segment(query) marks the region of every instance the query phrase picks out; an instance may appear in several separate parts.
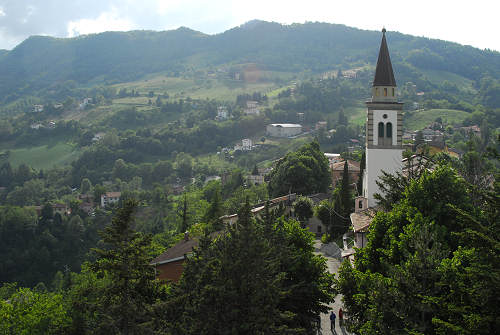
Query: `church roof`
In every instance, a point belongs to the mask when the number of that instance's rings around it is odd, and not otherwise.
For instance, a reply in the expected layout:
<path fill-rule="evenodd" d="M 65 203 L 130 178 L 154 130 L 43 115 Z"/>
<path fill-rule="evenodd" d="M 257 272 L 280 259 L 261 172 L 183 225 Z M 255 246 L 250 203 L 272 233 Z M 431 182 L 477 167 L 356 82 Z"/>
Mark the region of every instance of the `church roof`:
<path fill-rule="evenodd" d="M 396 86 L 396 83 L 393 71 L 389 53 L 386 40 L 385 33 L 386 31 L 385 28 L 382 30 L 383 34 L 378 59 L 376 67 L 375 75 L 373 83 L 373 86 Z"/>

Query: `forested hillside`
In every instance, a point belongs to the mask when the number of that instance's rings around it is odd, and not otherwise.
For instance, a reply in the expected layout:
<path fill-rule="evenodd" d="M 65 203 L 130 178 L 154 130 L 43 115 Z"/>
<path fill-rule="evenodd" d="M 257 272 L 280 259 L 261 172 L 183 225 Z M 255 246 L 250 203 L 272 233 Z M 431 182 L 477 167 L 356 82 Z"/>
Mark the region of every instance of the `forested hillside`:
<path fill-rule="evenodd" d="M 340 68 L 344 69 L 373 63 L 378 51 L 379 32 L 361 30 L 340 25 L 321 23 L 283 25 L 261 21 L 252 21 L 217 35 L 208 35 L 185 28 L 169 31 L 157 32 L 149 31 L 109 32 L 67 39 L 33 36 L 0 57 L 0 101 L 9 102 L 25 95 L 40 91 L 47 92 L 68 81 L 73 81 L 78 84 L 112 83 L 130 81 L 151 73 L 166 71 L 174 75 L 194 70 L 227 65 L 254 63 L 260 69 L 279 71 L 319 73 Z M 497 79 L 500 75 L 500 53 L 492 51 L 478 49 L 449 42 L 405 35 L 398 33 L 391 33 L 389 38 L 397 77 L 400 82 L 422 79 L 422 70 L 446 71 L 478 82 L 485 74 Z"/>

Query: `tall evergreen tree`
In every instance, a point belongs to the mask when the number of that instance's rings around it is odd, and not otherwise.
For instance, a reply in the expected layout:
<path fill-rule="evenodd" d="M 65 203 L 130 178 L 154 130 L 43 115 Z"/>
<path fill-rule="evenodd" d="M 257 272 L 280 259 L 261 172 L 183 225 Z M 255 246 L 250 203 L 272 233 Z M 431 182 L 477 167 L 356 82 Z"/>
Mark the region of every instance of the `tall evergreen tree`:
<path fill-rule="evenodd" d="M 341 210 L 340 214 L 345 217 L 349 216 L 352 210 L 353 204 L 353 200 L 351 194 L 351 187 L 347 160 L 346 159 L 344 166 L 340 191 L 340 200 Z"/>
<path fill-rule="evenodd" d="M 149 264 L 151 260 L 148 251 L 151 240 L 151 236 L 133 231 L 133 216 L 138 203 L 133 200 L 127 200 L 113 218 L 111 224 L 100 233 L 105 247 L 93 249 L 97 257 L 91 268 L 100 276 L 108 277 L 109 284 L 101 289 L 97 311 L 99 315 L 95 331 L 110 334 L 143 334 L 147 332 L 150 326 L 148 325 L 151 315 L 151 307 L 156 295 L 156 286 L 154 270 Z"/>
<path fill-rule="evenodd" d="M 358 195 L 362 195 L 363 193 L 363 179 L 364 171 L 366 168 L 366 154 L 367 153 L 363 152 L 361 157 L 360 166 L 360 172 L 358 178 L 357 185 L 357 191 Z"/>

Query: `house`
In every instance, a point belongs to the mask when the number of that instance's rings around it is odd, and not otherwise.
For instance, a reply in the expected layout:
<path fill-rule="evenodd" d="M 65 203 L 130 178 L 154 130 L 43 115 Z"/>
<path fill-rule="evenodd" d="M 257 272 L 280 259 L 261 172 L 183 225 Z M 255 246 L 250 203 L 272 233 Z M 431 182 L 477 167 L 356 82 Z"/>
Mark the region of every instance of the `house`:
<path fill-rule="evenodd" d="M 150 265 L 154 266 L 157 280 L 172 281 L 177 282 L 180 278 L 182 274 L 185 260 L 199 244 L 199 239 L 195 238 L 190 238 L 188 232 L 186 232 L 183 239 L 176 244 L 151 261 Z"/>
<path fill-rule="evenodd" d="M 348 257 L 352 262 L 355 251 L 355 248 L 362 248 L 366 246 L 367 242 L 367 235 L 369 231 L 369 228 L 377 211 L 375 208 L 367 208 L 367 199 L 363 197 L 357 197 L 355 201 L 355 212 L 350 215 L 352 228 L 352 232 L 344 234 L 343 238 L 344 250 L 342 253 L 342 258 Z"/>
<path fill-rule="evenodd" d="M 32 112 L 37 113 L 43 112 L 44 108 L 44 106 L 42 105 L 33 105 L 33 107 Z"/>
<path fill-rule="evenodd" d="M 104 138 L 105 134 L 104 132 L 99 132 L 95 134 L 92 139 L 92 142 L 97 142 Z"/>
<path fill-rule="evenodd" d="M 246 107 L 243 111 L 244 114 L 247 115 L 260 115 L 260 111 L 258 107 L 258 102 L 256 101 L 247 101 L 246 103 Z"/>
<path fill-rule="evenodd" d="M 327 127 L 327 122 L 325 121 L 318 121 L 315 125 L 315 129 L 316 131 L 322 129 L 326 129 Z"/>
<path fill-rule="evenodd" d="M 101 195 L 101 207 L 103 207 L 103 208 L 111 204 L 117 203 L 119 201 L 121 194 L 121 192 L 106 192 L 106 193 Z"/>
<path fill-rule="evenodd" d="M 256 185 L 263 184 L 264 182 L 264 175 L 248 175 L 247 177 L 247 181 L 249 185 Z"/>
<path fill-rule="evenodd" d="M 298 112 L 297 114 L 297 118 L 299 122 L 303 122 L 305 119 L 305 113 L 301 112 Z"/>
<path fill-rule="evenodd" d="M 302 125 L 298 124 L 283 123 L 279 124 L 271 124 L 267 125 L 266 130 L 266 134 L 270 136 L 277 137 L 291 137 L 300 134 L 302 131 Z"/>
<path fill-rule="evenodd" d="M 229 114 L 227 110 L 227 107 L 223 106 L 219 106 L 217 110 L 217 115 L 215 119 L 217 121 L 221 121 L 226 120 L 229 118 Z"/>
<path fill-rule="evenodd" d="M 336 162 L 330 165 L 332 174 L 332 184 L 335 189 L 338 183 L 342 180 L 344 168 L 345 161 L 344 160 Z M 352 160 L 347 160 L 348 166 L 349 179 L 351 183 L 355 183 L 359 180 L 360 167 L 360 163 Z"/>
<path fill-rule="evenodd" d="M 53 210 L 54 214 L 57 213 L 58 213 L 61 215 L 67 215 L 71 214 L 71 210 L 70 209 L 66 204 L 57 203 L 52 205 Z"/>
<path fill-rule="evenodd" d="M 199 238 L 189 236 L 189 232 L 184 232 L 184 238 L 172 247 L 168 249 L 163 253 L 151 261 L 150 265 L 154 266 L 157 280 L 178 282 L 183 272 L 185 260 L 192 254 L 194 248 L 198 247 L 199 243 Z M 221 231 L 210 234 L 210 238 L 213 239 L 222 233 Z"/>
<path fill-rule="evenodd" d="M 242 142 L 242 150 L 247 151 L 253 150 L 252 149 L 252 144 L 253 146 L 252 140 L 247 138 L 248 139 L 243 139 Z"/>

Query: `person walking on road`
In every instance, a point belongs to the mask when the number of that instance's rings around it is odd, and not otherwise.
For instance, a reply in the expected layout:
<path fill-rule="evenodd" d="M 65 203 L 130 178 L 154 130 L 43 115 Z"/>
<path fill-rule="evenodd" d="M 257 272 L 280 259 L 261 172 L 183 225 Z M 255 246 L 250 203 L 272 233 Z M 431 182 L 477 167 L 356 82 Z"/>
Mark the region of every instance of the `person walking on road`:
<path fill-rule="evenodd" d="M 335 322 L 336 316 L 334 312 L 332 310 L 330 316 L 331 327 L 331 331 L 334 332 L 335 330 Z"/>
<path fill-rule="evenodd" d="M 341 307 L 338 312 L 339 322 L 339 326 L 342 327 L 343 325 L 343 311 Z"/>

